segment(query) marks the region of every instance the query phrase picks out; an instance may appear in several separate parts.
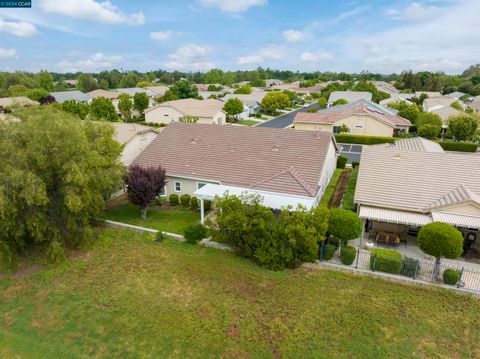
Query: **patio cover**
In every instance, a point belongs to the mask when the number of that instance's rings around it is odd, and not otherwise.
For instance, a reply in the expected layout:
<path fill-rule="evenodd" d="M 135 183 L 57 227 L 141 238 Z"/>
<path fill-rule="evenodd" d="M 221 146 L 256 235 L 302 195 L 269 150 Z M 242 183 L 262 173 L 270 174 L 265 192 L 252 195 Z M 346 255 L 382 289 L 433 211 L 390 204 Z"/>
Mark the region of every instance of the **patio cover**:
<path fill-rule="evenodd" d="M 432 212 L 433 221 L 438 222 L 442 222 L 450 224 L 458 227 L 462 227 L 476 229 L 480 229 L 480 217 L 464 215 L 457 214 L 445 212 Z"/>
<path fill-rule="evenodd" d="M 422 226 L 432 222 L 432 219 L 429 215 L 420 213 L 405 211 L 382 208 L 366 206 L 360 206 L 359 217 L 363 219 L 367 219 L 389 223 L 404 224 L 409 225 Z"/>

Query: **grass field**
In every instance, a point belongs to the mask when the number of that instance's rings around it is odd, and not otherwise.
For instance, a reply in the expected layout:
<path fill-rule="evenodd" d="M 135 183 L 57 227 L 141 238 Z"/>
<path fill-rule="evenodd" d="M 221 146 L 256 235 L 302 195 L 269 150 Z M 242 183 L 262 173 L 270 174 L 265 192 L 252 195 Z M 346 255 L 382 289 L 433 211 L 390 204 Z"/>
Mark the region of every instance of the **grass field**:
<path fill-rule="evenodd" d="M 106 229 L 99 232 L 99 240 L 90 251 L 74 257 L 56 269 L 43 269 L 27 276 L 0 277 L 0 358 L 98 358 L 102 357 L 129 358 L 359 358 L 468 358 L 479 357 L 480 300 L 439 289 L 413 287 L 335 271 L 312 271 L 301 269 L 278 272 L 269 272 L 233 254 L 168 240 L 160 244 L 152 242 L 152 238 L 125 231 Z"/>
<path fill-rule="evenodd" d="M 150 208 L 147 213 L 147 218 L 145 221 L 141 218 L 139 206 L 128 203 L 126 204 L 120 205 L 107 210 L 104 217 L 111 220 L 160 230 L 173 233 L 182 234 L 188 225 L 200 221 L 200 212 L 181 208 L 177 208 L 173 209 L 169 208 L 160 210 L 154 208 Z"/>
<path fill-rule="evenodd" d="M 235 123 L 248 126 L 252 126 L 255 125 L 259 123 L 258 121 L 248 120 L 240 120 Z"/>

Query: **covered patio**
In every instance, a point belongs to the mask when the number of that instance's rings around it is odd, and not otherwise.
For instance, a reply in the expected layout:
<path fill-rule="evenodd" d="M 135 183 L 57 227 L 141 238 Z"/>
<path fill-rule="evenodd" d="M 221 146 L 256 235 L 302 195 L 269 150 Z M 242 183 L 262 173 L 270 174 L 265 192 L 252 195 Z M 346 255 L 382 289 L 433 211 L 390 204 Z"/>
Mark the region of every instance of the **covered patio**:
<path fill-rule="evenodd" d="M 200 201 L 201 218 L 201 222 L 203 225 L 205 219 L 204 206 L 204 201 L 207 200 L 213 201 L 217 196 L 220 197 L 226 195 L 224 194 L 239 196 L 246 194 L 251 195 L 257 195 L 261 197 L 263 205 L 274 210 L 281 210 L 286 207 L 296 208 L 300 205 L 308 209 L 313 208 L 316 204 L 316 198 L 291 195 L 258 190 L 250 189 L 242 187 L 229 186 L 216 184 L 207 184 L 195 191 L 193 195 L 197 197 Z"/>

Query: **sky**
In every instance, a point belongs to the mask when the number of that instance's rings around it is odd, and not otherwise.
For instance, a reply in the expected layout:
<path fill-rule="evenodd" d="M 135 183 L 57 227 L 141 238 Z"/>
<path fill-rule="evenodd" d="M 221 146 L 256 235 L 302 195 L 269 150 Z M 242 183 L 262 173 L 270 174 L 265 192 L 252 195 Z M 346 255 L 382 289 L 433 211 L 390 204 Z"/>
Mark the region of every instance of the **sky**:
<path fill-rule="evenodd" d="M 143 71 L 156 70 L 206 71 L 212 68 L 227 70 L 246 70 L 258 67 L 306 71 L 330 71 L 390 73 L 404 70 L 423 71 L 441 71 L 452 74 L 460 73 L 471 64 L 480 63 L 480 0 L 426 0 L 422 1 L 400 0 L 294 0 L 60 0 L 32 0 L 32 9 L 0 9 L 0 71 L 22 70 L 35 72 L 43 69 L 56 72 L 96 72 L 112 68 Z"/>

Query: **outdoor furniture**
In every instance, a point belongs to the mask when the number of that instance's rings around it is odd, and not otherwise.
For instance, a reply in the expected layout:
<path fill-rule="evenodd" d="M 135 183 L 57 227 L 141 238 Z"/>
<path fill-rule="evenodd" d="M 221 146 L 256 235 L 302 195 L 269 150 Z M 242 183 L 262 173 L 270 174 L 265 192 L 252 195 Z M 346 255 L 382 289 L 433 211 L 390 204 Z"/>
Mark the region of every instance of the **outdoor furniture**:
<path fill-rule="evenodd" d="M 407 246 L 407 234 L 406 232 L 402 232 L 401 234 L 400 232 L 400 243 L 405 243 L 405 249 Z"/>
<path fill-rule="evenodd" d="M 391 244 L 397 247 L 399 246 L 400 242 L 400 238 L 398 234 L 389 232 L 378 232 L 376 236 L 376 242 L 379 243 L 384 243 L 386 247 L 389 247 L 390 245 Z"/>

